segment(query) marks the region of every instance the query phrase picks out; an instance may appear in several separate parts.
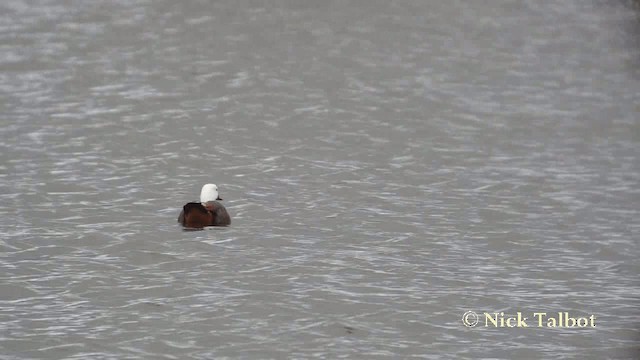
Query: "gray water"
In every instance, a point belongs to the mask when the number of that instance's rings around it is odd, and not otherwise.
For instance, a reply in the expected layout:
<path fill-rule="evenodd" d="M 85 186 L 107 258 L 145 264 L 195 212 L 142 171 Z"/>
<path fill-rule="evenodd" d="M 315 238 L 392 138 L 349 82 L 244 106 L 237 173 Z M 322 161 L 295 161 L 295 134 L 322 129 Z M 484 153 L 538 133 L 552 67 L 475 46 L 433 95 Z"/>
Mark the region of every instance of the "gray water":
<path fill-rule="evenodd" d="M 33 359 L 410 358 L 635 358 L 640 352 L 640 159 L 640 3 L 633 1 L 558 0 L 554 1 L 199 1 L 9 1 L 0 4 L 0 148 L 0 359 Z M 466 327 L 461 320 L 466 311 L 508 314 L 544 312 L 596 317 L 595 327 L 573 328 L 526 328 Z M 233 221 L 231 227 L 186 232 L 175 222 L 183 203 L 197 200 L 201 185 L 216 182 Z"/>

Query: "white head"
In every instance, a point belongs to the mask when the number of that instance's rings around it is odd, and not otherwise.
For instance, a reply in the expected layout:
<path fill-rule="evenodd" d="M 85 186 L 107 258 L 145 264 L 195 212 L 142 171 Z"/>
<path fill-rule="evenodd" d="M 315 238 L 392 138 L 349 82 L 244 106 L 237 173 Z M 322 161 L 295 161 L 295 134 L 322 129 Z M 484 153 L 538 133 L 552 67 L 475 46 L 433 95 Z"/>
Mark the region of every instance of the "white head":
<path fill-rule="evenodd" d="M 210 201 L 221 200 L 223 200 L 219 197 L 217 185 L 213 184 L 205 184 L 202 188 L 200 196 L 200 199 L 201 203 L 205 203 Z"/>

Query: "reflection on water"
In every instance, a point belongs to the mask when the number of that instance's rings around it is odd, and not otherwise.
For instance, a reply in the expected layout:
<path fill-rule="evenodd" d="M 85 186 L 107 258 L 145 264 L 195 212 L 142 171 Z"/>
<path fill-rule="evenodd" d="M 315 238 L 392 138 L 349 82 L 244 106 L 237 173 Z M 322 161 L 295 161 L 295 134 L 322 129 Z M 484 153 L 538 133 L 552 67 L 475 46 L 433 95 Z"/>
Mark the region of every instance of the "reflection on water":
<path fill-rule="evenodd" d="M 633 357 L 638 350 L 638 234 L 639 48 L 637 3 L 487 1 L 483 2 L 428 2 L 280 3 L 273 7 L 197 2 L 27 3 L 12 0 L 2 4 L 0 72 L 3 107 L 0 130 L 0 269 L 0 350 L 9 357 L 30 358 L 272 358 L 403 357 L 453 354 L 456 358 Z M 466 312 L 566 312 L 601 319 L 596 329 L 466 329 L 460 318 Z M 217 182 L 234 222 L 231 227 L 184 232 L 175 220 L 183 203 L 196 200 L 202 183 Z"/>

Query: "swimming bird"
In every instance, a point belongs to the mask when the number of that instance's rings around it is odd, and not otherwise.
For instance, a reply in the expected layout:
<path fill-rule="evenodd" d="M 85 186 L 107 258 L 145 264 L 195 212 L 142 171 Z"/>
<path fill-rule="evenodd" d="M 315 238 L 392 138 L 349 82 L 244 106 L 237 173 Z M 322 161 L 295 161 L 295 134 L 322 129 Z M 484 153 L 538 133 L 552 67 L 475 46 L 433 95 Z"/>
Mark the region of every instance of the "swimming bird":
<path fill-rule="evenodd" d="M 230 217 L 225 207 L 219 202 L 223 200 L 219 195 L 217 186 L 214 184 L 205 184 L 202 188 L 200 196 L 200 202 L 190 202 L 185 205 L 178 218 L 178 222 L 186 227 L 193 228 L 201 228 L 207 226 L 226 226 L 230 225 L 231 221 Z"/>

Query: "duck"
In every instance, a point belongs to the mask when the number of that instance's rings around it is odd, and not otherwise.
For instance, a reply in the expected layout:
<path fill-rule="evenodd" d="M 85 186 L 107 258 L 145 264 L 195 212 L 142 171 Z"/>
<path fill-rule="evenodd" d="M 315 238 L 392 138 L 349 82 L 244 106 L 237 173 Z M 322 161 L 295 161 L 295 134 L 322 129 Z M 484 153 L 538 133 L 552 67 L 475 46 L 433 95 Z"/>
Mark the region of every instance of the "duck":
<path fill-rule="evenodd" d="M 200 202 L 192 202 L 185 204 L 177 220 L 182 226 L 190 228 L 203 228 L 207 226 L 229 226 L 231 222 L 230 215 L 220 201 L 224 200 L 219 195 L 217 185 L 209 183 L 204 185 L 201 190 L 200 198 Z"/>

